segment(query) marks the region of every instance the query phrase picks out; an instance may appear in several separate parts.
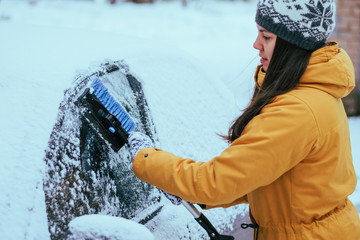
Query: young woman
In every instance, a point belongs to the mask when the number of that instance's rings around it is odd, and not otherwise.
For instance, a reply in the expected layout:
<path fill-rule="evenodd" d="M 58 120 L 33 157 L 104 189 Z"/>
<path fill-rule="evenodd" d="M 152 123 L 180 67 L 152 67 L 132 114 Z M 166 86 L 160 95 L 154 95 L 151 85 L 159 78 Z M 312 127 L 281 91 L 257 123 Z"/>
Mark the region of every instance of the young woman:
<path fill-rule="evenodd" d="M 360 226 L 359 213 L 347 197 L 354 191 L 356 184 L 356 177 L 352 161 L 348 124 L 341 98 L 346 96 L 354 87 L 354 70 L 350 59 L 343 49 L 333 42 L 325 43 L 335 26 L 335 4 L 333 0 L 301 0 L 283 1 L 259 0 L 256 18 L 259 33 L 253 47 L 259 51 L 261 65 L 256 69 L 255 78 L 256 85 L 253 96 L 247 108 L 233 123 L 226 138 L 232 144 L 223 153 L 207 162 L 197 162 L 179 157 L 167 152 L 155 149 L 147 136 L 139 133 L 132 134 L 129 139 L 130 150 L 134 159 L 133 170 L 139 178 L 185 200 L 205 205 L 209 208 L 218 207 L 227 207 L 242 203 L 249 203 L 251 217 L 258 239 L 275 240 L 290 239 L 360 239 Z"/>

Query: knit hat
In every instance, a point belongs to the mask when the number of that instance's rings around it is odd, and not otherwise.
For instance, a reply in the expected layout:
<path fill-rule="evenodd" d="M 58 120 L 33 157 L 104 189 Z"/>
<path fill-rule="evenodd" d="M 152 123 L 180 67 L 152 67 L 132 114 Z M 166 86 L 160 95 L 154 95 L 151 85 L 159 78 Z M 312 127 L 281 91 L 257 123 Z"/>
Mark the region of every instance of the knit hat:
<path fill-rule="evenodd" d="M 281 38 L 301 48 L 309 50 L 314 50 L 323 46 L 335 27 L 335 16 L 336 9 L 335 0 L 259 0 L 258 3 L 256 17 L 256 23 L 267 30 Z"/>

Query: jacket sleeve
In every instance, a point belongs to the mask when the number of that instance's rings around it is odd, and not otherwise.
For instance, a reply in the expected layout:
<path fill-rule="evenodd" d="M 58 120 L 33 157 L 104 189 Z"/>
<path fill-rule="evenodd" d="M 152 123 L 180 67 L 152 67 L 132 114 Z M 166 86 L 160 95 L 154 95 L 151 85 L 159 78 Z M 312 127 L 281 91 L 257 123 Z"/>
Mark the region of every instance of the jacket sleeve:
<path fill-rule="evenodd" d="M 160 188 L 185 200 L 210 206 L 229 206 L 239 203 L 246 202 L 246 195 L 256 189 L 270 184 L 305 158 L 310 153 L 318 135 L 318 129 L 312 113 L 306 104 L 295 97 L 288 94 L 287 98 L 278 97 L 275 101 L 265 107 L 260 114 L 251 120 L 244 130 L 241 136 L 219 155 L 207 162 L 197 162 L 179 157 L 167 152 L 149 148 L 141 150 L 134 160 L 133 169 L 138 178 Z"/>

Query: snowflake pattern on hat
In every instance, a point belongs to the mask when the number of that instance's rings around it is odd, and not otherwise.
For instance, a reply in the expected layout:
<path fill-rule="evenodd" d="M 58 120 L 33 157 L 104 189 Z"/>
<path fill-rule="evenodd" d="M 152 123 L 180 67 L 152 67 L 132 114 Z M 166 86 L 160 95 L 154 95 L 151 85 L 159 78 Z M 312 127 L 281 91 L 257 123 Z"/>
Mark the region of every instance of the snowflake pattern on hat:
<path fill-rule="evenodd" d="M 307 13 L 302 16 L 308 18 L 303 20 L 307 23 L 309 19 L 310 20 L 312 29 L 314 27 L 318 27 L 322 26 L 324 30 L 328 31 L 328 29 L 333 26 L 332 25 L 334 22 L 333 18 L 334 14 L 334 13 L 331 8 L 331 6 L 329 6 L 325 9 L 321 2 L 318 2 L 317 6 L 315 7 L 308 4 L 306 4 L 306 6 L 309 10 L 310 13 Z"/>
<path fill-rule="evenodd" d="M 334 0 L 259 0 L 256 18 L 256 22 L 261 26 L 287 41 L 302 48 L 313 50 L 324 44 L 335 28 L 335 15 L 336 8 Z"/>

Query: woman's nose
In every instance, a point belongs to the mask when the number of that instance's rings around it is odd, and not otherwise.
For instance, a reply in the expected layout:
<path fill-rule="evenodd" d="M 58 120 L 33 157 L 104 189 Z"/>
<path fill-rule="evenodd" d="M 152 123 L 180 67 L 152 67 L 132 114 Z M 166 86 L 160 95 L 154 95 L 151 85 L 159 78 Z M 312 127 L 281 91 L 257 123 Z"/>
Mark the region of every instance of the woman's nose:
<path fill-rule="evenodd" d="M 259 42 L 259 38 L 258 36 L 253 44 L 253 47 L 258 50 L 261 51 L 263 50 L 263 47 L 260 41 Z"/>

